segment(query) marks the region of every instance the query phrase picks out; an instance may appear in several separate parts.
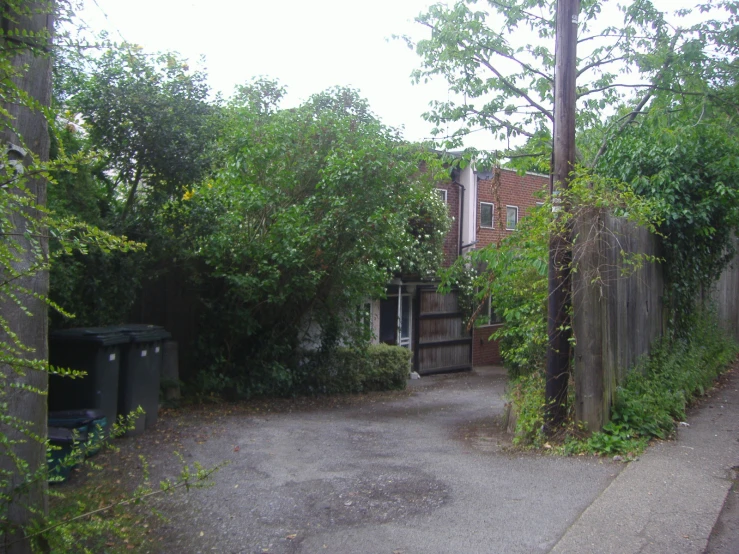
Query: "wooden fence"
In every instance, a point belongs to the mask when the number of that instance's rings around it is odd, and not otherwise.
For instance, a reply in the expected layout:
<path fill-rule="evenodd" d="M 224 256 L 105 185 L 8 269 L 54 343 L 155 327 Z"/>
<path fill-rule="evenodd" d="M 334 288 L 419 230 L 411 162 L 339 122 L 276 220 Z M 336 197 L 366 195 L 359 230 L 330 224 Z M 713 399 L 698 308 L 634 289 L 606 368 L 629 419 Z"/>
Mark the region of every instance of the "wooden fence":
<path fill-rule="evenodd" d="M 418 329 L 414 346 L 414 370 L 423 375 L 471 369 L 471 333 L 464 328 L 463 315 L 459 307 L 457 292 L 442 295 L 438 293 L 435 286 L 418 286 L 417 291 Z"/>
<path fill-rule="evenodd" d="M 739 258 L 735 257 L 729 265 L 724 271 L 715 286 L 711 292 L 711 299 L 716 307 L 719 320 L 723 328 L 732 336 L 739 341 Z M 733 240 L 735 250 L 739 251 L 739 240 L 735 236 Z"/>
<path fill-rule="evenodd" d="M 645 263 L 642 268 L 632 272 L 626 260 L 638 254 L 660 258 L 659 238 L 627 221 L 596 210 L 582 217 L 575 225 L 576 240 L 572 255 L 578 267 L 572 278 L 573 290 L 573 332 L 576 342 L 574 353 L 574 376 L 576 391 L 575 418 L 586 423 L 589 429 L 597 430 L 607 423 L 617 386 L 640 357 L 649 353 L 651 346 L 666 330 L 667 309 L 663 301 L 665 289 L 661 265 L 656 262 Z M 735 258 L 724 271 L 710 293 L 710 299 L 716 307 L 721 326 L 739 341 L 739 258 Z M 734 238 L 735 247 L 739 247 L 739 241 Z"/>
<path fill-rule="evenodd" d="M 658 239 L 645 229 L 596 209 L 580 219 L 575 226 L 576 241 L 572 256 L 578 267 L 572 278 L 573 290 L 573 332 L 576 342 L 574 353 L 574 375 L 576 391 L 576 418 L 586 423 L 591 430 L 598 430 L 607 422 L 617 386 L 624 378 L 628 369 L 642 356 L 648 353 L 653 342 L 663 334 L 665 322 L 663 301 L 664 283 L 660 264 L 646 261 L 640 269 L 633 271 L 628 261 L 639 255 L 659 257 Z"/>

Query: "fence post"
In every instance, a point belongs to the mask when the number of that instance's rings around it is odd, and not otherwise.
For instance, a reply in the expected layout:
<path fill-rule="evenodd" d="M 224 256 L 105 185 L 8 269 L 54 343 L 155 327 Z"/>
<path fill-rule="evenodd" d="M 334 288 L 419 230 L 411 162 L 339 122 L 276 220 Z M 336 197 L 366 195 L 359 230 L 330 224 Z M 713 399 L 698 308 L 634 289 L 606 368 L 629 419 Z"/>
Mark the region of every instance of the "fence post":
<path fill-rule="evenodd" d="M 608 415 L 604 398 L 603 320 L 605 299 L 603 271 L 604 267 L 603 214 L 598 210 L 591 210 L 581 214 L 576 218 L 574 226 L 573 263 L 572 283 L 573 331 L 576 342 L 574 350 L 575 410 L 576 420 L 584 423 L 590 432 L 599 431 L 608 420 Z"/>

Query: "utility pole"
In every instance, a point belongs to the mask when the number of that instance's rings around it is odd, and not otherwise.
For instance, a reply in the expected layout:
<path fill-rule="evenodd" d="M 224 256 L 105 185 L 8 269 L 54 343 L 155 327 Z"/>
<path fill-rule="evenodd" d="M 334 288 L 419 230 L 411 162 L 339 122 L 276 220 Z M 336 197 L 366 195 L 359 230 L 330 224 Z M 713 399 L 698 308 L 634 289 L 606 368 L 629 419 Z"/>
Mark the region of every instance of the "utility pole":
<path fill-rule="evenodd" d="M 49 136 L 47 122 L 41 107 L 49 107 L 51 98 L 51 54 L 55 0 L 6 0 L 0 3 L 0 49 L 4 70 L 9 72 L 12 83 L 5 82 L 0 89 L 0 107 L 3 111 L 0 132 L 0 145 L 8 155 L 3 155 L 3 161 L 16 168 L 19 175 L 23 175 L 23 167 L 33 162 L 31 151 L 39 162 L 49 160 Z M 47 510 L 46 481 L 42 479 L 26 482 L 27 475 L 35 475 L 46 466 L 46 451 L 44 442 L 30 438 L 23 432 L 27 431 L 45 439 L 47 432 L 46 396 L 38 393 L 47 391 L 48 372 L 2 363 L 0 367 L 3 384 L 3 415 L 11 418 L 0 423 L 0 432 L 9 440 L 0 451 L 0 469 L 5 487 L 0 492 L 9 497 L 2 500 L 7 509 L 0 534 L 0 554 L 29 554 L 33 551 L 31 541 L 25 537 L 25 531 L 33 520 L 43 517 Z M 23 358 L 31 362 L 45 362 L 47 358 L 47 305 L 43 299 L 48 293 L 48 273 L 44 268 L 34 269 L 40 258 L 48 260 L 48 241 L 43 236 L 33 242 L 26 235 L 30 220 L 41 218 L 37 209 L 28 206 L 7 216 L 14 228 L 1 240 L 14 242 L 19 259 L 11 262 L 19 273 L 15 283 L 23 292 L 15 292 L 15 299 L 5 292 L 0 299 L 0 313 L 6 325 L 0 338 L 4 345 L 3 357 Z M 30 199 L 40 206 L 46 203 L 46 180 L 40 175 L 28 175 L 21 179 Z M 24 192 L 9 182 L 4 169 L 3 174 L 6 187 L 10 186 L 10 192 L 26 199 Z M 12 333 L 28 350 L 16 349 L 7 332 Z M 18 93 L 3 95 L 8 90 Z"/>
<path fill-rule="evenodd" d="M 556 190 L 567 190 L 570 174 L 574 167 L 576 156 L 575 139 L 576 83 L 576 55 L 578 20 L 580 9 L 580 0 L 558 0 L 556 15 L 555 76 L 555 95 L 553 140 L 553 178 L 550 192 L 556 202 Z M 548 343 L 546 372 L 547 427 L 552 430 L 565 419 L 570 360 L 571 356 L 569 322 L 567 313 L 570 300 L 570 286 L 569 263 L 571 256 L 565 235 L 550 236 L 548 276 L 548 316 L 547 321 Z M 558 209 L 567 209 L 567 205 L 560 205 Z"/>

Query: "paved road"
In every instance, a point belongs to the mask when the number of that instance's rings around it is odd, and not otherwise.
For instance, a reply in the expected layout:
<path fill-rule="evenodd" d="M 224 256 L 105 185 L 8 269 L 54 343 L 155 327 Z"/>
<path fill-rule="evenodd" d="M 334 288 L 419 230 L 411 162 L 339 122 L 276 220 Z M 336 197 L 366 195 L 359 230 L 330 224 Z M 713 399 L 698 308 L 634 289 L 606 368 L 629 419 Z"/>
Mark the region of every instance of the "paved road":
<path fill-rule="evenodd" d="M 193 420 L 164 420 L 160 429 L 144 438 L 150 444 L 176 430 L 183 438 L 187 459 L 209 464 L 228 457 L 232 463 L 217 475 L 215 487 L 171 499 L 167 512 L 174 513 L 168 528 L 164 552 L 303 553 L 434 553 L 548 552 L 568 528 L 625 466 L 594 458 L 562 458 L 534 455 L 512 455 L 503 451 L 497 422 L 504 409 L 505 373 L 498 368 L 463 374 L 427 378 L 412 382 L 411 394 L 370 396 L 346 406 L 259 415 L 234 414 L 213 420 L 202 428 L 192 428 Z M 167 470 L 164 458 L 154 459 L 154 473 Z"/>
<path fill-rule="evenodd" d="M 733 375 L 680 429 L 678 440 L 654 445 L 637 461 L 628 465 L 591 457 L 564 458 L 531 454 L 512 454 L 504 449 L 507 440 L 498 427 L 504 408 L 504 371 L 492 368 L 465 374 L 431 377 L 411 382 L 410 391 L 317 401 L 302 400 L 164 414 L 156 428 L 142 437 L 123 440 L 121 459 L 143 451 L 149 456 L 153 479 L 178 471 L 171 450 L 183 451 L 186 461 L 212 465 L 226 459 L 232 463 L 217 474 L 213 488 L 167 498 L 160 507 L 171 519 L 156 531 L 163 539 L 153 551 L 168 553 L 227 553 L 444 554 L 565 552 L 570 553 L 704 553 L 712 530 L 709 551 L 722 554 L 738 552 L 737 508 L 729 494 L 733 475 L 730 468 L 739 464 L 739 376 Z M 714 526 L 728 497 L 718 525 Z"/>

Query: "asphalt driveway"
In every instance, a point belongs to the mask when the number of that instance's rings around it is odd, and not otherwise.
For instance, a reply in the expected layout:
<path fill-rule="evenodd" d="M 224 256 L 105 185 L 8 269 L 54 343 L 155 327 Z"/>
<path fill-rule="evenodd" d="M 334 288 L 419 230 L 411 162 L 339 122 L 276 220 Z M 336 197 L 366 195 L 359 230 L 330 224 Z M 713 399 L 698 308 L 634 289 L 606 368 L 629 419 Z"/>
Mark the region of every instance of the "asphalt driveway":
<path fill-rule="evenodd" d="M 177 472 L 178 462 L 170 452 L 177 449 L 188 461 L 211 465 L 227 459 L 231 463 L 216 475 L 214 487 L 168 497 L 158 504 L 170 521 L 157 531 L 163 535 L 157 551 L 171 553 L 312 553 L 413 554 L 548 552 L 578 517 L 622 469 L 623 465 L 591 457 L 567 458 L 511 453 L 505 449 L 507 439 L 498 426 L 504 407 L 505 372 L 495 367 L 467 373 L 411 380 L 409 391 L 330 400 L 282 402 L 243 409 L 239 407 L 165 413 L 154 430 L 139 438 L 122 440 L 122 456 L 146 451 L 154 480 Z"/>

